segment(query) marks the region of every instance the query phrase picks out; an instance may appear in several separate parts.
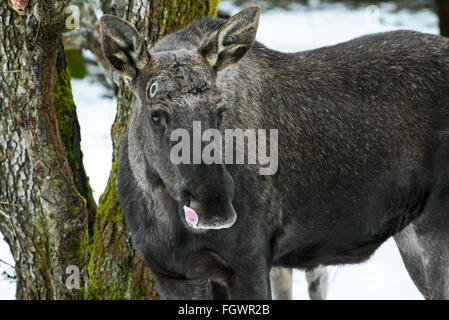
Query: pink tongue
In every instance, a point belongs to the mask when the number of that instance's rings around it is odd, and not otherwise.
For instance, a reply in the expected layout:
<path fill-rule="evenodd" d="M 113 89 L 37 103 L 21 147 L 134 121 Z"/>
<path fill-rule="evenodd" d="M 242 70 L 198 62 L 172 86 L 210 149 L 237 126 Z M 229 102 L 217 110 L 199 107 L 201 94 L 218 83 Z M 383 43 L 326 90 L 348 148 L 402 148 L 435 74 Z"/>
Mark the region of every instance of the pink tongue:
<path fill-rule="evenodd" d="M 185 213 L 185 217 L 186 221 L 194 227 L 197 227 L 198 221 L 198 216 L 194 209 L 190 208 L 191 207 L 184 206 L 183 208 Z"/>

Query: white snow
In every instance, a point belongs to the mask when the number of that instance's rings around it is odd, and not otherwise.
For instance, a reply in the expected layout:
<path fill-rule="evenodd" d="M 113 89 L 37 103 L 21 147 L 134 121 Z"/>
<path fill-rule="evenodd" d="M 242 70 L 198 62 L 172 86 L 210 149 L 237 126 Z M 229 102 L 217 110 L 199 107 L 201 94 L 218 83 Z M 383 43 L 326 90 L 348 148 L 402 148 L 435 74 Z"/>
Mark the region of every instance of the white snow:
<path fill-rule="evenodd" d="M 106 186 L 112 163 L 112 151 L 111 128 L 115 118 L 117 104 L 116 99 L 111 99 L 103 98 L 101 95 L 105 93 L 105 89 L 100 85 L 96 83 L 89 83 L 88 80 L 72 80 L 72 88 L 81 130 L 81 146 L 84 164 L 94 196 L 97 203 Z"/>
<path fill-rule="evenodd" d="M 383 4 L 378 7 L 361 7 L 356 10 L 350 10 L 340 4 L 320 5 L 319 1 L 315 0 L 312 9 L 299 5 L 291 5 L 291 10 L 275 9 L 262 13 L 257 39 L 271 48 L 288 52 L 311 49 L 344 41 L 368 33 L 398 29 L 409 29 L 438 34 L 438 18 L 433 12 L 424 10 L 414 13 L 404 10 L 393 12 L 395 5 L 390 3 Z M 394 241 L 388 240 L 367 263 L 357 265 L 329 267 L 330 276 L 329 299 L 422 299 L 405 270 Z M 81 128 L 84 164 L 97 201 L 107 183 L 111 162 L 112 149 L 110 135 L 110 130 L 115 114 L 116 104 L 115 100 L 101 98 L 104 89 L 99 85 L 86 81 L 73 80 L 72 84 Z M 305 278 L 302 272 L 294 271 L 294 299 L 308 299 Z M 0 280 L 0 299 L 14 299 L 15 284 Z M 230 0 L 222 0 L 218 8 L 233 15 L 243 7 L 235 7 Z M 6 242 L 0 241 L 0 259 L 13 263 Z M 0 271 L 8 268 L 0 263 Z M 264 8 L 264 3 L 253 2 Z"/>
<path fill-rule="evenodd" d="M 2 274 L 7 271 L 11 271 L 9 266 L 0 261 L 0 300 L 8 300 L 15 299 L 15 286 L 16 288 L 15 282 L 8 280 L 4 280 Z M 9 248 L 6 242 L 0 240 L 0 260 L 1 260 L 11 265 L 14 265 L 14 261 L 10 253 Z"/>

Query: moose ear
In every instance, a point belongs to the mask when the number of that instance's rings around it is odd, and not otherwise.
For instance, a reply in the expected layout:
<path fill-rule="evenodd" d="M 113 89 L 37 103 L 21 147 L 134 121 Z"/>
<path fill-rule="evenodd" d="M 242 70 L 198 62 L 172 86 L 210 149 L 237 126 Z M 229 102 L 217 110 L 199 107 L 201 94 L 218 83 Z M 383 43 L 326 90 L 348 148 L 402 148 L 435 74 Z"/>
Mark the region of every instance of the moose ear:
<path fill-rule="evenodd" d="M 215 69 L 217 72 L 235 64 L 242 59 L 247 52 L 253 45 L 255 41 L 260 15 L 260 7 L 250 7 L 233 16 L 216 32 L 206 40 L 204 44 L 200 47 L 199 52 Z"/>
<path fill-rule="evenodd" d="M 103 54 L 106 59 L 112 66 L 116 70 L 124 76 L 130 79 L 134 79 L 137 75 L 137 71 L 144 68 L 151 59 L 146 47 L 146 43 L 141 34 L 137 31 L 135 27 L 128 22 L 113 15 L 104 15 L 100 20 L 100 25 L 101 41 Z"/>

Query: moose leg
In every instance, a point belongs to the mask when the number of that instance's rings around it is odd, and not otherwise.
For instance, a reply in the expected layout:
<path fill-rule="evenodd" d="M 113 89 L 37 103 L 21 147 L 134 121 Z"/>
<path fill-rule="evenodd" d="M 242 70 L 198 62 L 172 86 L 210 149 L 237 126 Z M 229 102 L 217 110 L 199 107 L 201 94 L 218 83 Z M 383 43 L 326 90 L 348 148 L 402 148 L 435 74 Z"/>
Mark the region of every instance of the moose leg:
<path fill-rule="evenodd" d="M 220 283 L 215 281 L 211 281 L 212 297 L 215 300 L 228 300 L 229 298 L 227 288 L 226 286 Z"/>
<path fill-rule="evenodd" d="M 292 269 L 273 267 L 270 273 L 271 285 L 271 289 L 273 300 L 292 300 Z M 325 300 L 327 295 L 328 283 L 328 273 L 326 267 L 322 266 L 317 266 L 319 267 L 306 271 L 306 279 L 308 283 L 308 289 L 310 300 Z"/>
<path fill-rule="evenodd" d="M 237 300 L 267 300 L 271 299 L 270 274 L 271 267 L 266 262 L 258 264 L 254 262 L 258 258 L 254 258 L 251 263 L 241 265 L 234 269 L 234 274 L 231 280 L 228 284 L 230 299 Z"/>
<path fill-rule="evenodd" d="M 269 272 L 266 272 L 264 276 L 257 276 L 245 274 L 237 274 L 233 282 L 230 287 L 230 298 L 233 300 L 271 300 L 271 290 L 270 285 Z"/>
<path fill-rule="evenodd" d="M 325 266 L 319 266 L 315 268 L 307 271 L 306 272 L 306 279 L 308 283 L 308 290 L 309 296 L 311 300 L 325 300 L 327 295 L 328 283 L 328 274 L 327 270 Z"/>
<path fill-rule="evenodd" d="M 209 280 L 197 279 L 199 280 L 182 279 L 172 278 L 156 273 L 152 272 L 153 276 L 155 280 L 157 290 L 161 299 L 164 300 L 209 300 L 213 298 L 211 284 Z"/>
<path fill-rule="evenodd" d="M 423 215 L 409 225 L 394 237 L 408 272 L 417 287 L 426 299 L 449 299 L 449 206 L 444 206 L 437 208 L 430 206 L 432 209 L 426 210 Z"/>
<path fill-rule="evenodd" d="M 272 267 L 270 274 L 271 286 L 272 300 L 292 300 L 292 269 L 283 268 L 277 267 Z"/>

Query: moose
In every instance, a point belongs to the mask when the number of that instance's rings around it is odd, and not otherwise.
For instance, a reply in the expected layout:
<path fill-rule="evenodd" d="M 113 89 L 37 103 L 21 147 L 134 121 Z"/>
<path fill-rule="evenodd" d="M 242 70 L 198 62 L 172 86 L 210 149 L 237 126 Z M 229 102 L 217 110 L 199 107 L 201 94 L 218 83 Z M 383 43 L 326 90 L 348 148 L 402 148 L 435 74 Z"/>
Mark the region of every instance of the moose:
<path fill-rule="evenodd" d="M 387 238 L 394 237 L 409 274 L 424 297 L 430 299 L 449 299 L 449 39 L 439 36 L 404 30 L 367 35 L 336 45 L 298 53 L 282 53 L 270 49 L 255 40 L 260 16 L 260 7 L 249 7 L 227 20 L 207 17 L 165 37 L 149 49 L 143 36 L 128 22 L 111 15 L 103 15 L 100 23 L 103 53 L 108 62 L 128 83 L 136 98 L 131 117 L 121 142 L 117 186 L 118 195 L 135 247 L 148 264 L 161 297 L 167 299 L 271 299 L 270 270 L 275 267 L 313 269 L 322 266 L 364 262 Z M 271 175 L 259 175 L 260 164 L 188 163 L 172 164 L 170 151 L 175 143 L 169 137 L 178 127 L 192 133 L 194 121 L 201 122 L 201 130 L 239 128 L 278 129 L 278 169 Z"/>

